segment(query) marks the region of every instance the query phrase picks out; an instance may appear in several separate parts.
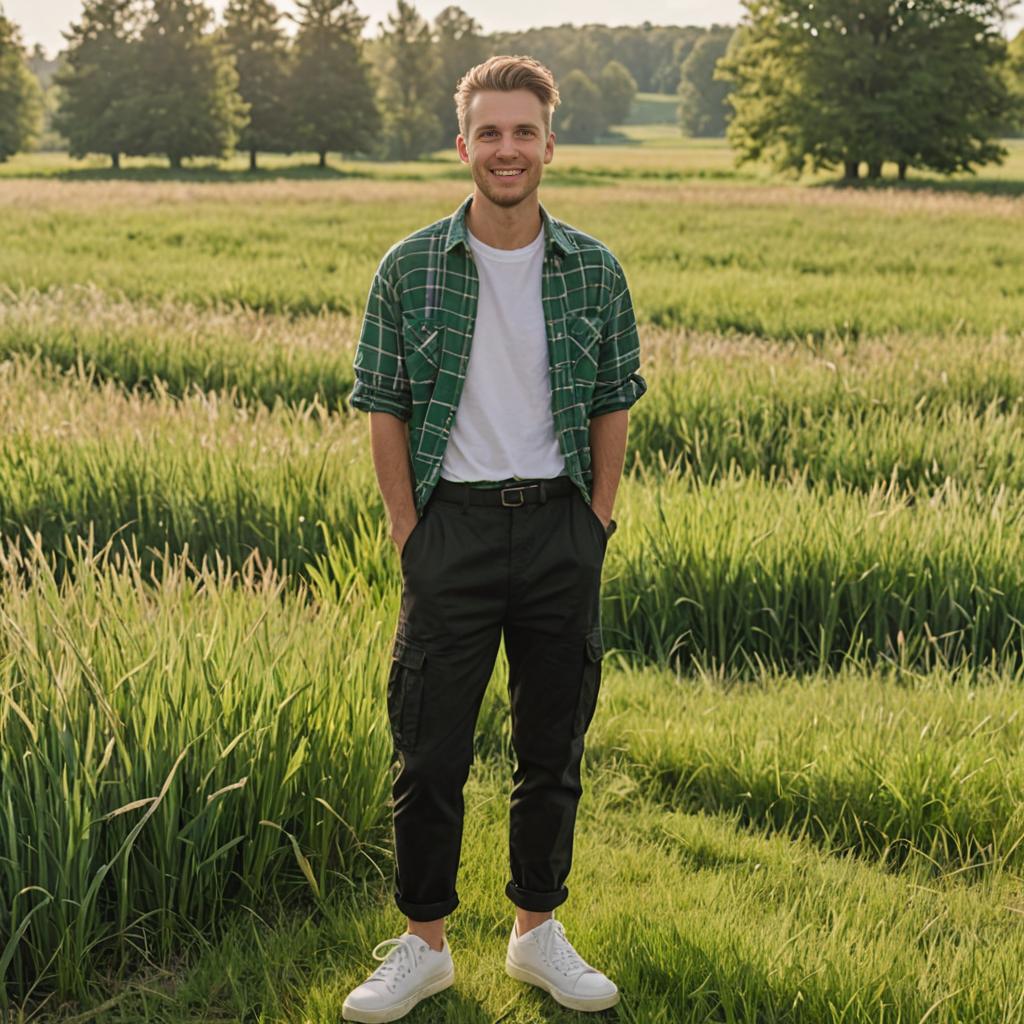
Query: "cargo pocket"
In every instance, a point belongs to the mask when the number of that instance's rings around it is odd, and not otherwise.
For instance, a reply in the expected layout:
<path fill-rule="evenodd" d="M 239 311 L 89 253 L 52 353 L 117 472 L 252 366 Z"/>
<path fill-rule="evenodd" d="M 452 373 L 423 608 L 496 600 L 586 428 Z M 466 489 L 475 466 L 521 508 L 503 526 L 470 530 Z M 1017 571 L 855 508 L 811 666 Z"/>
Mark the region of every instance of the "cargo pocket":
<path fill-rule="evenodd" d="M 585 733 L 595 713 L 602 672 L 603 645 L 600 625 L 591 630 L 585 638 L 584 662 L 579 697 L 574 718 L 572 735 L 575 739 Z"/>
<path fill-rule="evenodd" d="M 395 744 L 404 749 L 412 749 L 417 742 L 423 697 L 425 649 L 409 640 L 405 635 L 399 632 L 395 638 L 387 694 L 388 714 Z"/>

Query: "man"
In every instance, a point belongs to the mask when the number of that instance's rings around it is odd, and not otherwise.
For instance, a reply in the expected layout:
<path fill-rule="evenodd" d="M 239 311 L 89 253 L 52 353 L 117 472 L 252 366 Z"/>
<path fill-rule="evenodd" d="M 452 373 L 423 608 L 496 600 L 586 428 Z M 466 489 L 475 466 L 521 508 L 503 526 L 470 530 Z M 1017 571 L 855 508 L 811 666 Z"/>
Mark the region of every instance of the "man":
<path fill-rule="evenodd" d="M 510 811 L 508 896 L 516 908 L 506 961 L 508 974 L 546 989 L 561 1005 L 582 1010 L 601 1010 L 619 1001 L 615 984 L 577 955 L 552 911 L 566 900 L 585 734 L 597 704 L 603 649 L 599 612 L 600 578 L 627 438 L 628 410 L 646 391 L 631 300 L 622 269 L 604 244 L 551 217 L 539 203 L 538 186 L 555 149 L 551 118 L 559 97 L 551 71 L 530 58 L 499 56 L 468 70 L 455 93 L 460 128 L 456 150 L 473 175 L 474 191 L 454 214 L 399 241 L 384 257 L 372 282 L 355 360 L 351 406 L 369 412 L 372 455 L 404 579 L 386 699 L 394 744 L 395 902 L 409 923 L 382 964 L 343 1004 L 346 1021 L 393 1021 L 455 979 L 443 921 L 460 903 L 455 888 L 463 825 L 463 787 L 472 762 L 475 723 L 503 634 L 508 662 L 513 741 L 517 757 Z"/>

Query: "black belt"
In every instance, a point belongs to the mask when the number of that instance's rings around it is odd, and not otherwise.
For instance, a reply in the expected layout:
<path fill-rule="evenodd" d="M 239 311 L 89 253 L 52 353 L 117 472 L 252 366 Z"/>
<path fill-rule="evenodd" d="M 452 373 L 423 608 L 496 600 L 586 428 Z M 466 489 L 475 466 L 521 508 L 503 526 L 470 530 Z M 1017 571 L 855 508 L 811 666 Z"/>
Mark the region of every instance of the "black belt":
<path fill-rule="evenodd" d="M 513 508 L 526 504 L 545 501 L 549 498 L 566 496 L 578 489 L 570 477 L 564 475 L 554 478 L 483 488 L 444 479 L 438 481 L 432 494 L 440 500 L 479 505 L 497 506 Z"/>

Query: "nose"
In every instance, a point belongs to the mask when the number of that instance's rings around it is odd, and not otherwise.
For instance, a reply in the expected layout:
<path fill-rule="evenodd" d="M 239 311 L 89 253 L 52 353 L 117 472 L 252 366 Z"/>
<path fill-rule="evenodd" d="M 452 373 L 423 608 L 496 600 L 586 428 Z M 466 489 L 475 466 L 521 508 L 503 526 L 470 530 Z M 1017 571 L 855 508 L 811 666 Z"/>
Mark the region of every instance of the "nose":
<path fill-rule="evenodd" d="M 503 157 L 514 158 L 519 154 L 514 144 L 514 136 L 510 133 L 508 134 L 503 134 L 501 138 L 501 143 L 497 155 Z"/>

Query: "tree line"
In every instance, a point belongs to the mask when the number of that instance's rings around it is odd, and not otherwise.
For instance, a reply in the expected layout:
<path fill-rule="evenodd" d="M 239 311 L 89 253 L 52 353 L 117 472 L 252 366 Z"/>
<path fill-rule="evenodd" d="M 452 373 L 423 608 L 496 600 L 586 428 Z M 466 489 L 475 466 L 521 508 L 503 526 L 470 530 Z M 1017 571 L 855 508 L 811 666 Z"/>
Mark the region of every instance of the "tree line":
<path fill-rule="evenodd" d="M 896 163 L 902 178 L 912 166 L 952 173 L 1003 158 L 999 137 L 1024 129 L 1024 32 L 1007 45 L 1001 20 L 1014 5 L 997 0 L 745 0 L 747 14 L 740 27 L 569 26 L 487 35 L 466 11 L 450 5 L 429 24 L 408 0 L 401 0 L 370 40 L 354 0 L 297 0 L 296 14 L 283 16 L 270 0 L 230 0 L 219 26 L 203 0 L 85 0 L 81 20 L 71 25 L 55 69 L 48 67 L 38 47 L 31 61 L 56 83 L 46 94 L 48 120 L 75 157 L 104 152 L 117 167 L 122 155 L 164 154 L 175 168 L 188 156 L 223 156 L 235 148 L 248 152 L 254 170 L 259 152 L 314 151 L 324 167 L 328 152 L 406 160 L 451 144 L 458 129 L 451 95 L 462 72 L 494 52 L 530 53 L 552 68 L 561 86 L 556 128 L 560 141 L 591 142 L 627 119 L 636 91 L 676 93 L 681 130 L 690 136 L 728 136 L 739 160 L 769 160 L 777 169 L 797 172 L 840 166 L 847 178 L 880 176 L 884 162 Z M 37 131 L 43 105 L 38 84 L 27 70 L 17 29 L 0 14 L 0 161 L 28 146 Z M 285 16 L 296 25 L 293 37 L 280 24 Z"/>
<path fill-rule="evenodd" d="M 283 15 L 270 0 L 230 0 L 219 26 L 203 0 L 86 0 L 80 20 L 70 25 L 54 79 L 56 96 L 50 127 L 66 140 L 72 156 L 106 153 L 116 167 L 123 155 L 165 154 L 175 168 L 190 156 L 221 156 L 235 148 L 248 151 L 253 168 L 259 152 L 317 151 L 323 165 L 328 151 L 404 160 L 452 143 L 457 130 L 452 93 L 464 70 L 495 52 L 531 53 L 547 63 L 559 78 L 563 99 L 558 115 L 559 139 L 589 142 L 626 117 L 637 89 L 675 90 L 681 62 L 705 29 L 644 25 L 618 28 L 561 26 L 541 31 L 484 35 L 479 24 L 458 6 L 447 7 L 429 24 L 408 0 L 400 0 L 372 40 L 362 37 L 366 21 L 352 0 L 298 0 L 295 14 Z M 19 108 L 20 121 L 0 159 L 29 146 L 38 131 L 38 91 L 21 72 L 21 101 L 0 107 L 0 118 Z M 22 51 L 14 26 L 3 20 L 9 38 L 0 47 L 13 67 Z M 282 26 L 285 18 L 295 23 L 292 36 Z"/>

